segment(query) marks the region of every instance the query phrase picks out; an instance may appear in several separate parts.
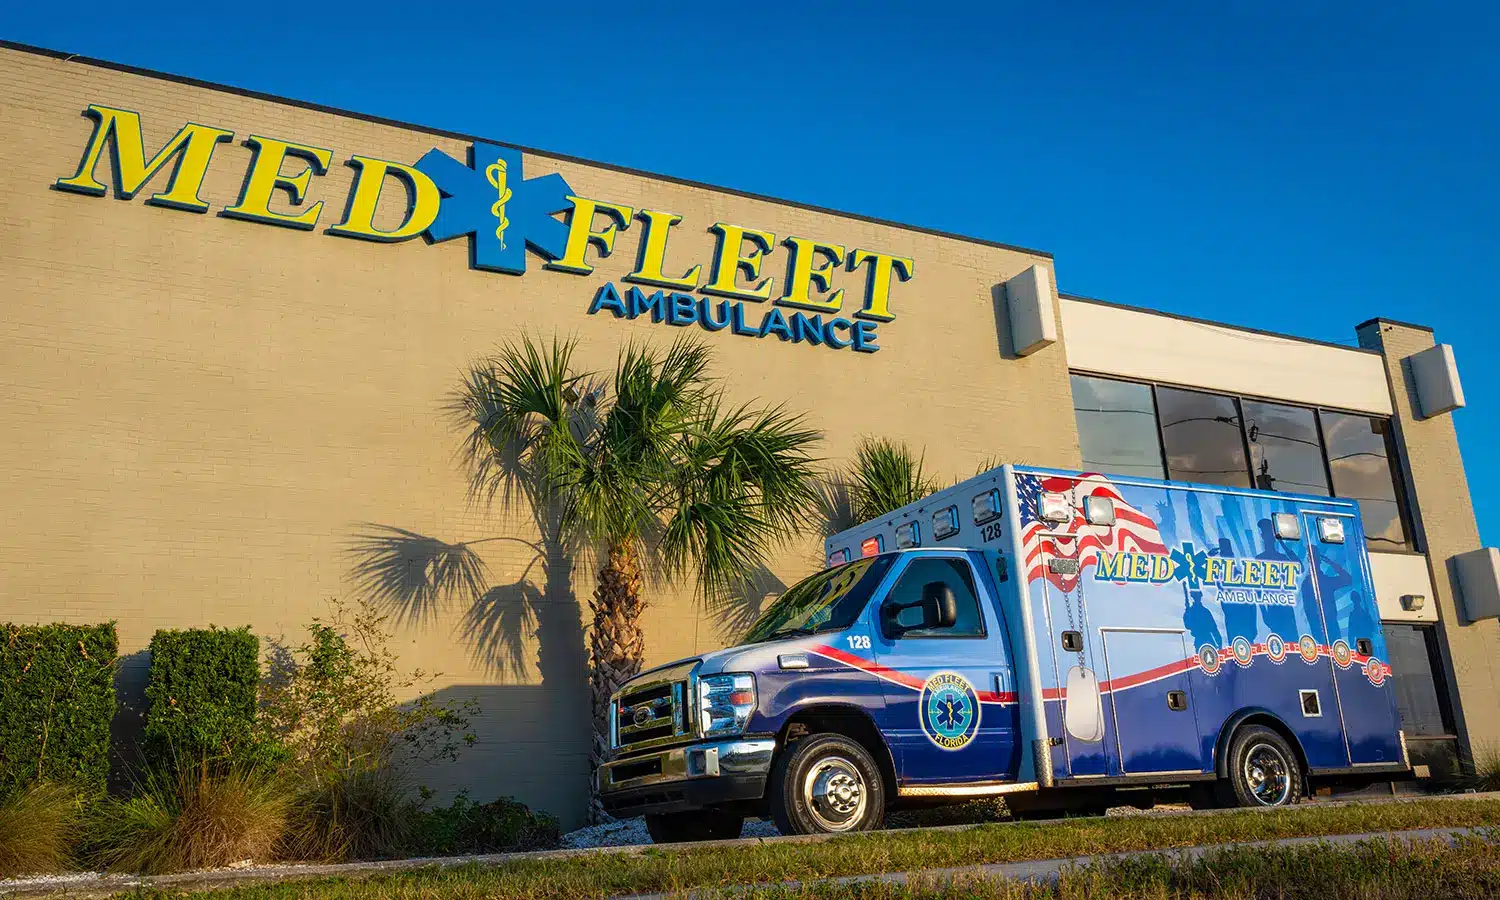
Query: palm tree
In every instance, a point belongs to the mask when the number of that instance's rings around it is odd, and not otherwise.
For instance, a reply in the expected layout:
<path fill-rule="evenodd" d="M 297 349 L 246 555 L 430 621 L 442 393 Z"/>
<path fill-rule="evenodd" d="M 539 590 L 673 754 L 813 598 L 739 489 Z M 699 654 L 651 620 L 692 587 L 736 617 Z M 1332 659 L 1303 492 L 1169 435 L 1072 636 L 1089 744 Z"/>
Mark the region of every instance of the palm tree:
<path fill-rule="evenodd" d="M 670 581 L 691 576 L 702 598 L 713 603 L 729 596 L 761 570 L 773 545 L 797 532 L 815 503 L 815 461 L 809 451 L 822 436 L 781 407 L 729 406 L 709 375 L 710 353 L 699 342 L 680 338 L 664 353 L 645 345 L 626 346 L 609 379 L 574 367 L 575 341 L 551 340 L 550 347 L 525 335 L 469 369 L 454 406 L 468 432 L 464 447 L 476 494 L 557 508 L 561 528 L 597 550 L 600 570 L 590 605 L 589 657 L 593 723 L 591 776 L 608 753 L 608 706 L 611 693 L 641 670 L 646 646 L 641 626 L 643 569 L 660 570 Z M 590 813 L 596 821 L 604 816 L 596 796 Z"/>
<path fill-rule="evenodd" d="M 866 522 L 884 515 L 927 496 L 939 488 L 939 484 L 924 473 L 924 455 L 916 453 L 904 443 L 878 438 L 862 438 L 856 449 L 855 461 L 847 477 L 850 510 L 856 523 Z"/>

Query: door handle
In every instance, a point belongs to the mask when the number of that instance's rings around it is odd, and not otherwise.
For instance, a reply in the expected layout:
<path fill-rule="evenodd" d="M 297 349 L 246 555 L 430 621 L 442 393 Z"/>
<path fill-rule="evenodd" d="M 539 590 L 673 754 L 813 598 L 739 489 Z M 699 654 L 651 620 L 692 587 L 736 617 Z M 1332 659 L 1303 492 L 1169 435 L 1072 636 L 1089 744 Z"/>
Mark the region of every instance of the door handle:
<path fill-rule="evenodd" d="M 1167 704 L 1170 710 L 1175 711 L 1186 711 L 1188 704 L 1186 692 L 1179 690 L 1168 691 L 1167 698 Z"/>

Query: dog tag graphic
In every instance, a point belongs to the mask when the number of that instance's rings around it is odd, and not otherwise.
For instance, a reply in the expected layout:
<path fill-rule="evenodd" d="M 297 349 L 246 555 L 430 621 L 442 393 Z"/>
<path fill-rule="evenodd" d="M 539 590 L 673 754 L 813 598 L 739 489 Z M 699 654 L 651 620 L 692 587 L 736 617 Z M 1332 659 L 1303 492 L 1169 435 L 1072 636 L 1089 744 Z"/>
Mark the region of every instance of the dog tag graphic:
<path fill-rule="evenodd" d="M 1074 666 L 1068 670 L 1066 680 L 1065 725 L 1069 735 L 1081 741 L 1094 742 L 1102 740 L 1104 730 L 1101 698 L 1097 677 L 1090 668 Z"/>

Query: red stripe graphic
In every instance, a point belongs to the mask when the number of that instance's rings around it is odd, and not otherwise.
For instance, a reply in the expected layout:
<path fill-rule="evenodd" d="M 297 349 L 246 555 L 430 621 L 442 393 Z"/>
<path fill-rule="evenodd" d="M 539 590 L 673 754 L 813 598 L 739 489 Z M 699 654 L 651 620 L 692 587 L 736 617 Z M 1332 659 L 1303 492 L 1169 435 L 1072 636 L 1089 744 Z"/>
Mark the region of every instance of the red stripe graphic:
<path fill-rule="evenodd" d="M 925 681 L 828 645 L 820 645 L 812 648 L 812 652 L 834 661 L 850 666 L 887 681 L 918 691 L 924 687 Z M 1006 704 L 1017 702 L 1018 696 L 1013 692 L 999 692 L 975 689 L 981 703 Z"/>

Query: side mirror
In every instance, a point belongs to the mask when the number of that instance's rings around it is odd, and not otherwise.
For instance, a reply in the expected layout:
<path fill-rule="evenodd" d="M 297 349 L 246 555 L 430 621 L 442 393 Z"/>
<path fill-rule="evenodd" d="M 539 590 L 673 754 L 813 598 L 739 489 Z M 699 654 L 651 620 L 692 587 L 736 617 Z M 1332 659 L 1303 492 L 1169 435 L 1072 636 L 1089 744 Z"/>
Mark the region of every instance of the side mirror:
<path fill-rule="evenodd" d="M 924 585 L 920 599 L 907 604 L 887 603 L 880 608 L 883 630 L 888 637 L 895 638 L 909 631 L 952 627 L 956 623 L 957 613 L 956 599 L 950 587 L 943 582 L 935 581 Z M 912 625 L 902 625 L 899 621 L 900 613 L 911 608 L 920 608 L 922 612 L 922 622 Z"/>

